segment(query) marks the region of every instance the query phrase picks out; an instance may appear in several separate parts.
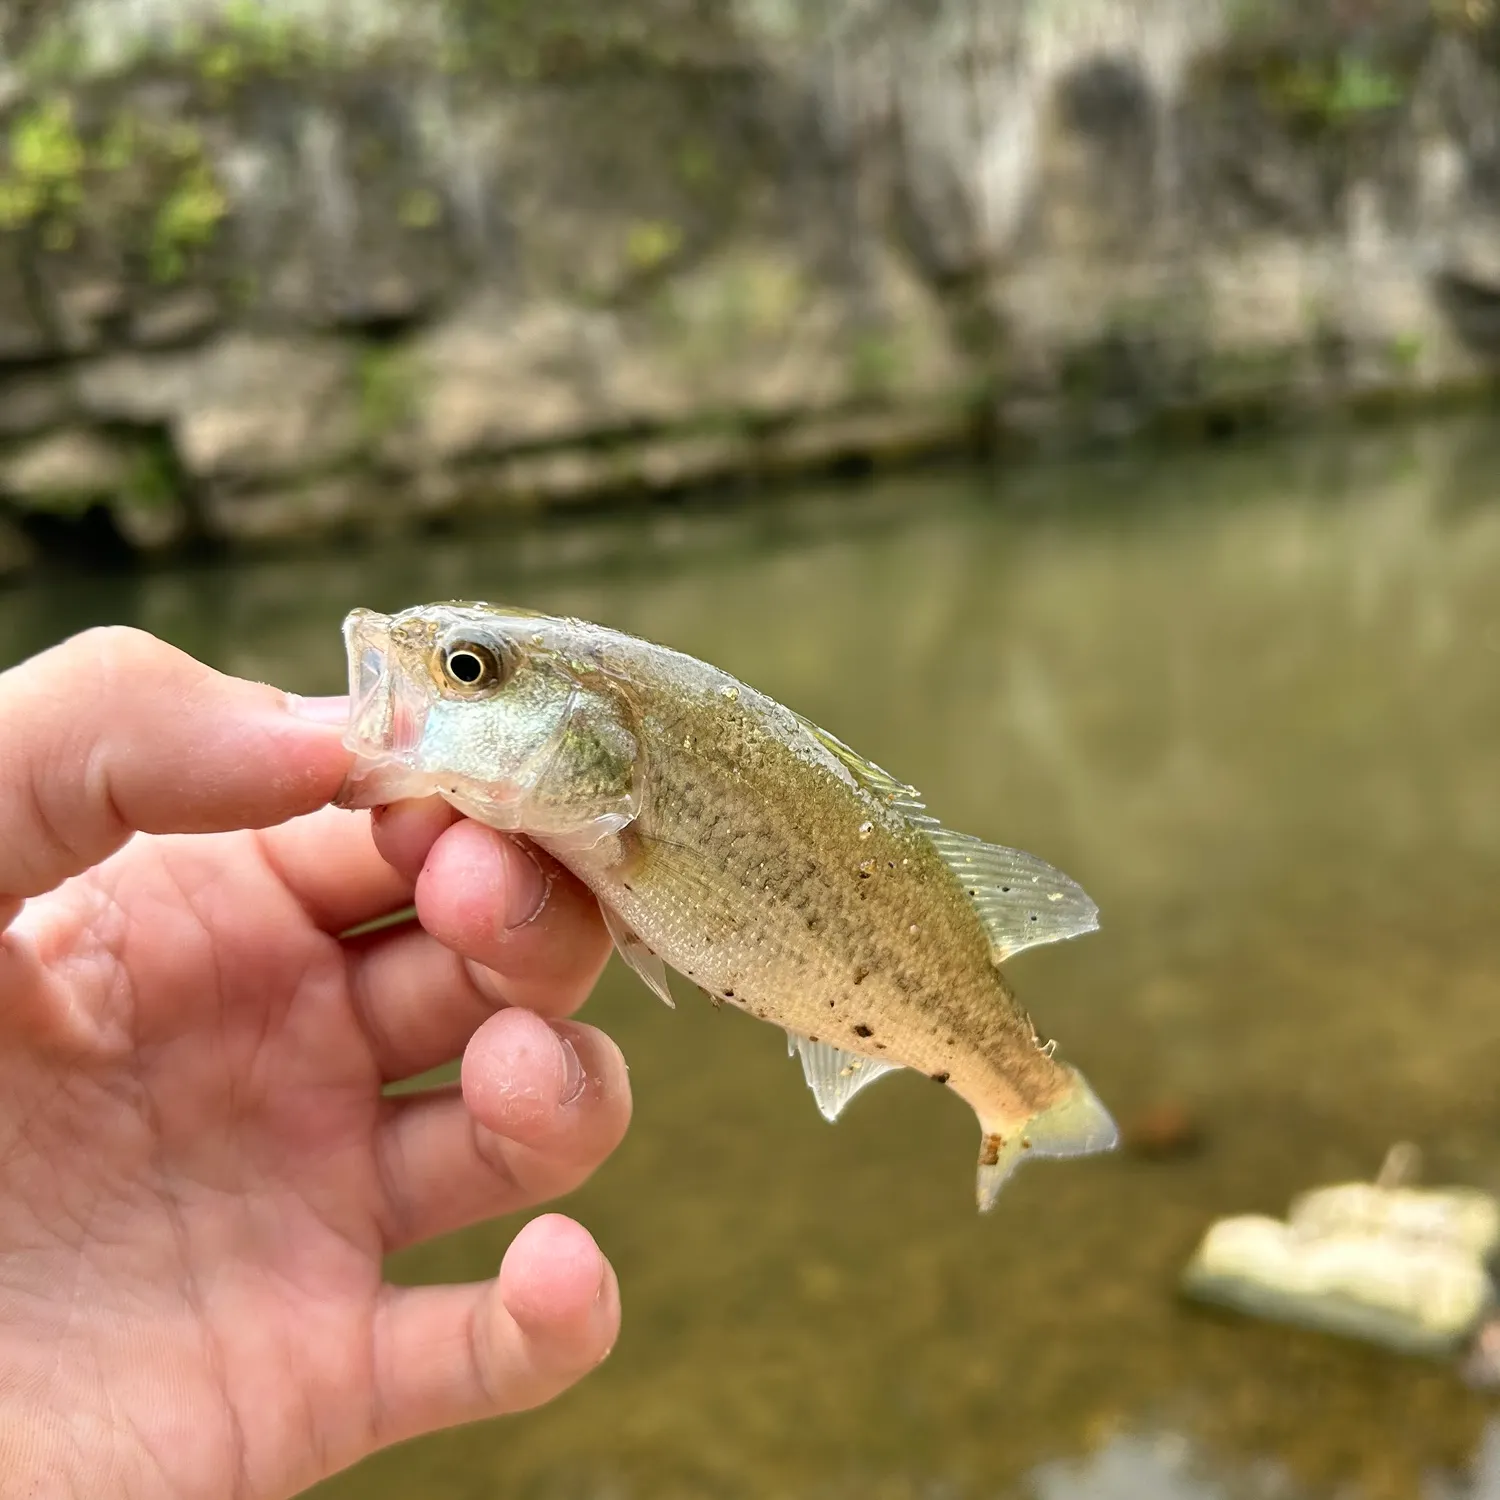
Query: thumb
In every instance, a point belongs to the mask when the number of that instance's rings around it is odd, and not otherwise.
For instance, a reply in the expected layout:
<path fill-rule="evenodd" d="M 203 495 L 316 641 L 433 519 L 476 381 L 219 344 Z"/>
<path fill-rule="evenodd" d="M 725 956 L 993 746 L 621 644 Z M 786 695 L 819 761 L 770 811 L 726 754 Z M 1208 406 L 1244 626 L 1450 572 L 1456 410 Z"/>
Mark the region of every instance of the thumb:
<path fill-rule="evenodd" d="M 82 634 L 0 675 L 0 923 L 12 916 L 23 898 L 43 893 L 106 858 L 135 832 L 189 833 L 269 826 L 315 809 L 334 798 L 352 760 L 341 744 L 339 726 L 298 716 L 299 701 L 274 688 L 222 675 L 144 632 L 108 626 Z"/>

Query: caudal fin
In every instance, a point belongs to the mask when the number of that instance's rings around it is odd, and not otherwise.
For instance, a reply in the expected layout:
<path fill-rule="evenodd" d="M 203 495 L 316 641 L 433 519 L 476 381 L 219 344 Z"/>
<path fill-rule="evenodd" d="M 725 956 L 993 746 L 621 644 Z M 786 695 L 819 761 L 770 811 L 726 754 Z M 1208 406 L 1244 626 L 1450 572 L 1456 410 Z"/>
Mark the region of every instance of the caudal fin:
<path fill-rule="evenodd" d="M 1070 1068 L 1071 1085 L 1059 1100 L 1030 1119 L 1022 1129 L 1008 1137 L 986 1130 L 982 1144 L 977 1183 L 978 1210 L 985 1212 L 992 1208 L 1004 1183 L 1021 1161 L 1030 1157 L 1075 1157 L 1112 1150 L 1118 1142 L 1118 1130 L 1113 1120 L 1078 1070 Z"/>

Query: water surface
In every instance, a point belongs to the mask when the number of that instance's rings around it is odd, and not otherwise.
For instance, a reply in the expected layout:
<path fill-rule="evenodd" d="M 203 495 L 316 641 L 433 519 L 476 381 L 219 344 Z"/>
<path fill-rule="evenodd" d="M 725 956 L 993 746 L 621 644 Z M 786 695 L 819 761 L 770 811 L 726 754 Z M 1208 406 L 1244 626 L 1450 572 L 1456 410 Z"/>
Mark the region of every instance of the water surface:
<path fill-rule="evenodd" d="M 352 605 L 391 609 L 435 597 L 486 597 L 593 617 L 712 659 L 807 714 L 923 789 L 933 810 L 955 826 L 1043 854 L 1079 878 L 1102 905 L 1100 934 L 1016 959 L 1009 972 L 1024 1002 L 1122 1119 L 1163 1098 L 1199 1111 L 1208 1137 L 1201 1155 L 1167 1163 L 1115 1157 L 1026 1167 L 983 1220 L 971 1208 L 976 1126 L 960 1100 L 909 1074 L 881 1083 L 832 1128 L 820 1120 L 776 1031 L 691 998 L 670 1014 L 615 965 L 584 1014 L 616 1035 L 631 1062 L 638 1109 L 628 1143 L 567 1206 L 594 1230 L 622 1274 L 626 1331 L 609 1365 L 547 1410 L 407 1445 L 325 1486 L 323 1500 L 781 1500 L 1123 1500 L 1256 1494 L 1365 1497 L 1500 1495 L 1500 1433 L 1484 1434 L 1492 1406 L 1443 1369 L 1316 1336 L 1197 1311 L 1174 1299 L 1175 1274 L 1214 1214 L 1280 1211 L 1306 1185 L 1373 1172 L 1395 1138 L 1420 1143 L 1433 1177 L 1500 1188 L 1500 503 L 1500 438 L 1468 424 L 994 475 L 950 474 L 783 494 L 762 505 L 487 524 L 478 534 L 122 579 L 66 579 L 0 594 L 0 655 L 15 658 L 96 619 L 136 622 L 231 670 L 308 692 L 341 690 L 340 617 Z M 489 1275 L 516 1225 L 502 1220 L 399 1258 L 403 1280 Z"/>

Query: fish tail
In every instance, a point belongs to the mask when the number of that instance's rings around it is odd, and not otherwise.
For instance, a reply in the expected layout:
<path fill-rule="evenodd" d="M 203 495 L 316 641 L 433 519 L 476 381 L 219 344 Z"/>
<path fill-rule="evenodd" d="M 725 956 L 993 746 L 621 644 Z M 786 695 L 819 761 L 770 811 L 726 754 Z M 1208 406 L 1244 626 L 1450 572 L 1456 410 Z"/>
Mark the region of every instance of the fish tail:
<path fill-rule="evenodd" d="M 1116 1124 L 1080 1072 L 1070 1067 L 1068 1088 L 1056 1102 L 1029 1118 L 1018 1131 L 1012 1126 L 1008 1135 L 980 1121 L 984 1130 L 977 1181 L 978 1208 L 983 1213 L 992 1208 L 1003 1185 L 1020 1162 L 1029 1157 L 1074 1157 L 1112 1150 L 1119 1140 Z"/>

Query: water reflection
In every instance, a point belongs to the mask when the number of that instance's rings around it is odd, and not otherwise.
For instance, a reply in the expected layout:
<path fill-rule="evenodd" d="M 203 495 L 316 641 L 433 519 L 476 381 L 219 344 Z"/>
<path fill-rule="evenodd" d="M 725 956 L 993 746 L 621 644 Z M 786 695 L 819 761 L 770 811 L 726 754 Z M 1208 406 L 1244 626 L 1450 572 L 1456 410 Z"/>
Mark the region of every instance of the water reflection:
<path fill-rule="evenodd" d="M 958 1103 L 911 1076 L 881 1084 L 831 1130 L 819 1119 L 777 1034 L 746 1018 L 686 1002 L 672 1015 L 615 971 L 589 1008 L 631 1058 L 639 1109 L 625 1148 L 571 1204 L 613 1255 L 625 1285 L 626 1331 L 613 1360 L 579 1390 L 538 1414 L 413 1444 L 328 1485 L 325 1496 L 521 1497 L 525 1500 L 945 1500 L 1287 1493 L 1382 1500 L 1492 1492 L 1498 1461 L 1483 1424 L 1492 1406 L 1442 1368 L 1179 1305 L 1173 1278 L 1212 1215 L 1281 1209 L 1305 1185 L 1374 1171 L 1395 1137 L 1419 1142 L 1435 1177 L 1500 1188 L 1500 507 L 1493 493 L 1500 439 L 1470 424 L 1183 457 L 1138 457 L 1011 476 L 930 476 L 837 493 L 795 492 L 751 510 L 688 509 L 620 519 L 492 526 L 481 536 L 0 593 L 0 651 L 12 659 L 92 619 L 130 619 L 238 672 L 304 691 L 336 691 L 343 678 L 337 621 L 350 605 L 392 608 L 435 597 L 492 597 L 599 618 L 710 658 L 792 704 L 918 785 L 945 821 L 1038 852 L 1079 877 L 1103 908 L 1101 934 L 1013 964 L 1022 999 L 1122 1117 L 1161 1097 L 1186 1102 L 1204 1121 L 1205 1150 L 1167 1163 L 1115 1158 L 1027 1167 L 985 1221 L 971 1212 L 973 1126 Z M 491 1272 L 513 1227 L 499 1223 L 399 1259 L 403 1278 L 467 1277 Z"/>

